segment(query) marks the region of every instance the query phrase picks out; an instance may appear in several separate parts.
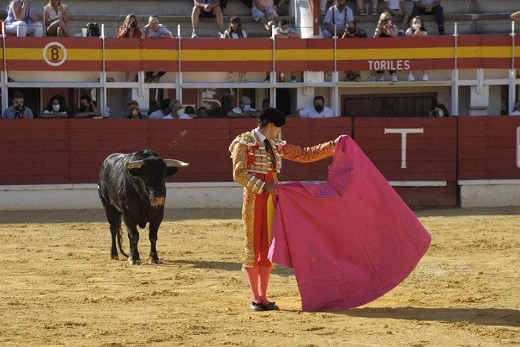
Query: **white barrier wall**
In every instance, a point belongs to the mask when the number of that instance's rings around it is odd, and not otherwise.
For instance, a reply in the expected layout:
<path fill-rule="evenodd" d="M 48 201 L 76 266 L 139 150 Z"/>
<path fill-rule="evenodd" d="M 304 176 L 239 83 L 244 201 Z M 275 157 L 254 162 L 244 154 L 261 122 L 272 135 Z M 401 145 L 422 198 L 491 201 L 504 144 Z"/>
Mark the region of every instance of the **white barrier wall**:
<path fill-rule="evenodd" d="M 74 184 L 72 185 L 18 185 L 0 186 L 0 210 L 47 210 L 70 209 L 102 209 L 97 190 L 97 184 Z M 193 208 L 242 208 L 242 187 L 233 182 L 217 182 L 215 183 L 167 183 L 167 191 L 166 208 L 170 209 Z M 461 207 L 487 207 L 520 206 L 520 180 L 468 180 L 459 182 L 461 198 Z M 390 182 L 392 186 L 404 186 L 403 182 Z"/>
<path fill-rule="evenodd" d="M 103 209 L 99 198 L 96 184 L 66 184 L 64 185 L 18 185 L 0 186 L 0 210 L 45 210 L 68 209 Z M 215 183 L 167 183 L 167 189 L 166 208 L 170 209 L 187 208 L 240 208 L 242 204 L 242 187 L 232 182 Z"/>

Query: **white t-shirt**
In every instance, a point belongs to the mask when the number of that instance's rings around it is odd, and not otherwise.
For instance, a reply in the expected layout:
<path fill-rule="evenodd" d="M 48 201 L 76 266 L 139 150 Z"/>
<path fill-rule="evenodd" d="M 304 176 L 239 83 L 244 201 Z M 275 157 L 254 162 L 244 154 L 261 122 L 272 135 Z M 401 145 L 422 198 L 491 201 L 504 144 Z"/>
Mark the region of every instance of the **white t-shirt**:
<path fill-rule="evenodd" d="M 238 114 L 242 114 L 245 110 L 244 111 L 238 106 L 234 108 L 231 111 Z M 256 112 L 255 111 L 257 110 L 251 107 L 248 111 Z"/>
<path fill-rule="evenodd" d="M 161 110 L 156 110 L 148 115 L 148 118 L 151 119 L 161 119 L 168 115 L 164 115 Z"/>
<path fill-rule="evenodd" d="M 301 110 L 299 112 L 301 118 L 327 118 L 336 117 L 333 112 L 331 108 L 325 106 L 323 110 L 319 113 L 316 111 L 314 107 L 308 107 Z"/>
<path fill-rule="evenodd" d="M 64 12 L 58 11 L 58 13 L 57 14 L 53 7 L 48 5 L 47 5 L 45 6 L 44 7 L 44 12 L 48 12 L 49 14 L 49 22 L 51 23 L 56 20 L 58 19 L 62 19 L 63 17 Z M 64 11 L 66 11 L 68 5 L 62 4 L 61 5 Z"/>
<path fill-rule="evenodd" d="M 191 119 L 193 118 L 188 115 L 184 113 L 180 113 L 180 115 L 179 113 L 177 119 Z M 162 118 L 163 119 L 174 119 L 172 115 L 170 114 L 169 114 Z"/>
<path fill-rule="evenodd" d="M 227 33 L 231 39 L 240 39 L 241 37 L 237 34 L 239 33 L 233 32 L 229 32 L 229 30 L 226 30 Z M 247 38 L 247 34 L 243 29 L 242 31 L 242 38 L 243 38 Z"/>

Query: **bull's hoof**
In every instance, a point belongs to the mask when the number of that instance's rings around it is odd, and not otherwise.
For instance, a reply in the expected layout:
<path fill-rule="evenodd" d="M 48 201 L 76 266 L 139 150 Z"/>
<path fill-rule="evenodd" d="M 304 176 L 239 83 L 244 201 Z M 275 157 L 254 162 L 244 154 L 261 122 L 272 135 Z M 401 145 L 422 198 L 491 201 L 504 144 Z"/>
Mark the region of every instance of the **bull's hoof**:
<path fill-rule="evenodd" d="M 141 260 L 139 259 L 136 260 L 128 259 L 129 264 L 132 265 L 141 265 Z"/>
<path fill-rule="evenodd" d="M 111 254 L 110 259 L 115 260 L 119 260 L 119 259 L 118 255 L 112 255 Z"/>
<path fill-rule="evenodd" d="M 150 262 L 153 264 L 162 264 L 162 261 L 158 259 L 150 259 Z"/>

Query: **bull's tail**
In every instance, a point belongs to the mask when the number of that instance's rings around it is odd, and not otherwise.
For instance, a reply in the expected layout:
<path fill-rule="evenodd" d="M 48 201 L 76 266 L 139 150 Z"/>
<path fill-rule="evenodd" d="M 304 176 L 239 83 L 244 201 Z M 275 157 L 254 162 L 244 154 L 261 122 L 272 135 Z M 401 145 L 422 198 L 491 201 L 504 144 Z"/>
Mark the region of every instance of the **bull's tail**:
<path fill-rule="evenodd" d="M 127 258 L 129 257 L 128 254 L 124 252 L 122 245 L 122 228 L 120 227 L 118 232 L 117 235 L 117 243 L 119 250 L 119 252 Z"/>

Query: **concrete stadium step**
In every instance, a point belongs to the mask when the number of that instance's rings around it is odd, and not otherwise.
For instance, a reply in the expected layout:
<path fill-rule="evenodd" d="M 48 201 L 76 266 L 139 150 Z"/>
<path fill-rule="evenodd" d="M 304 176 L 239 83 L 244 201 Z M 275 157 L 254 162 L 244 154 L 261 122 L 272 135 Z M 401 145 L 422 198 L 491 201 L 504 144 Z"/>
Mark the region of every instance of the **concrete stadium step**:
<path fill-rule="evenodd" d="M 78 15 L 116 15 L 125 16 L 130 13 L 135 13 L 138 17 L 147 18 L 151 15 L 155 14 L 160 17 L 165 16 L 190 16 L 192 11 L 193 2 L 189 0 L 181 1 L 149 0 L 145 2 L 136 0 L 69 0 L 64 2 L 68 5 L 71 17 Z M 240 16 L 251 15 L 250 9 L 239 0 L 229 0 L 224 13 L 231 16 L 235 15 Z"/>

